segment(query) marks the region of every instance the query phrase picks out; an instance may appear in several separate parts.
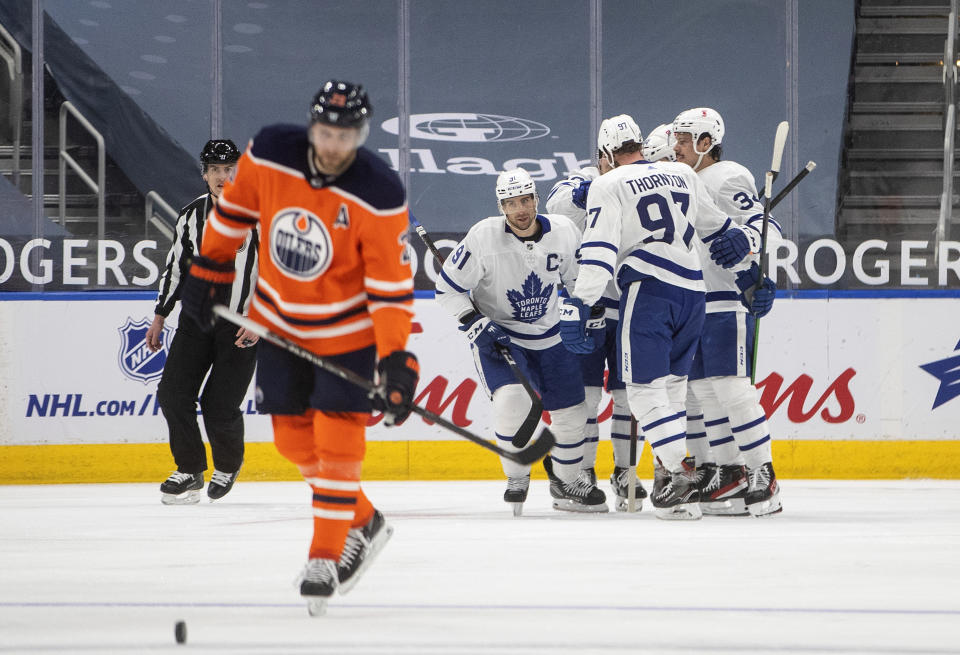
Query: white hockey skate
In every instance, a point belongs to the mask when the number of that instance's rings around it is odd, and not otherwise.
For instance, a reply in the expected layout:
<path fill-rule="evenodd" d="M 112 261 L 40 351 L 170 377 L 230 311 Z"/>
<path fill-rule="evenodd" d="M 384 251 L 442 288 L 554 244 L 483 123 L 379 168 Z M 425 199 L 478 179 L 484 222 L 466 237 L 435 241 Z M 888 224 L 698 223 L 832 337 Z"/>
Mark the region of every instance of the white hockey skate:
<path fill-rule="evenodd" d="M 175 471 L 160 485 L 161 497 L 161 502 L 166 505 L 197 504 L 200 500 L 200 491 L 204 487 L 203 473 L 192 474 Z"/>
<path fill-rule="evenodd" d="M 322 616 L 326 613 L 327 603 L 338 587 L 337 564 L 334 560 L 313 558 L 308 561 L 300 577 L 300 594 L 307 602 L 307 608 L 310 615 L 315 617 Z"/>

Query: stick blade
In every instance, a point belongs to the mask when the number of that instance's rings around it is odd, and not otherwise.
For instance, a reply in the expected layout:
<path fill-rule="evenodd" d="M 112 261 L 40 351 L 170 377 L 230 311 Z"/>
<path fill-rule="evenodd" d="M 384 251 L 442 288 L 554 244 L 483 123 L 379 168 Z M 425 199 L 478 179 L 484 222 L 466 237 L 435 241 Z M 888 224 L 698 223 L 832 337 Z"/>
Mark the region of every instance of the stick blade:
<path fill-rule="evenodd" d="M 511 440 L 511 444 L 517 448 L 522 448 L 526 446 L 540 422 L 543 410 L 542 401 L 536 396 L 537 402 L 532 403 L 531 409 L 515 435 Z"/>
<path fill-rule="evenodd" d="M 537 439 L 526 448 L 513 454 L 513 459 L 519 463 L 526 465 L 531 464 L 544 458 L 550 451 L 556 443 L 555 437 L 549 429 L 545 427 L 540 433 Z"/>
<path fill-rule="evenodd" d="M 772 161 L 770 170 L 775 173 L 779 173 L 781 166 L 782 158 L 789 130 L 789 122 L 783 121 L 778 124 L 776 132 L 773 151 Z"/>

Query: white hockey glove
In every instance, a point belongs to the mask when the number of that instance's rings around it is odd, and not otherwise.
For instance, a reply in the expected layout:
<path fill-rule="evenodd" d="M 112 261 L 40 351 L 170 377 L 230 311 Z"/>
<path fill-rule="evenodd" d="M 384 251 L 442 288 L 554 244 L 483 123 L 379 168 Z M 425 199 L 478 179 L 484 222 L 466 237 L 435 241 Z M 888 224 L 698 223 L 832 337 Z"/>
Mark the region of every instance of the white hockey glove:
<path fill-rule="evenodd" d="M 724 268 L 731 268 L 749 255 L 760 251 L 760 235 L 753 229 L 735 225 L 729 228 L 711 242 L 710 247 L 710 252 L 712 260 Z"/>

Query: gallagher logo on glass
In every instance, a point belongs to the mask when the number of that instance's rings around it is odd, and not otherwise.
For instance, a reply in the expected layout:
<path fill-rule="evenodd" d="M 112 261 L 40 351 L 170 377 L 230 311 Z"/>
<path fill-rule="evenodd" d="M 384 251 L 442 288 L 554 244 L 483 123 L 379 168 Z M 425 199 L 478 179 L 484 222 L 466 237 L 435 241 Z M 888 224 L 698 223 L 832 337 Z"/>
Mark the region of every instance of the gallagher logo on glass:
<path fill-rule="evenodd" d="M 547 125 L 528 119 L 495 114 L 450 112 L 415 114 L 409 116 L 409 136 L 419 147 L 410 146 L 408 153 L 410 172 L 425 174 L 449 174 L 471 176 L 483 175 L 496 176 L 500 171 L 524 167 L 535 181 L 551 181 L 591 164 L 591 159 L 579 159 L 573 150 L 561 150 L 559 137 Z M 490 159 L 490 150 L 500 152 L 504 149 L 489 148 L 500 143 L 541 140 L 529 146 L 530 151 L 527 156 L 505 159 Z M 400 153 L 398 148 L 379 148 L 378 152 L 385 156 L 394 170 L 400 170 Z M 399 134 L 399 118 L 393 117 L 381 123 L 382 130 L 392 135 Z M 423 141 L 446 142 L 425 148 Z"/>
<path fill-rule="evenodd" d="M 458 113 L 432 113 L 410 115 L 410 138 L 443 141 L 478 142 L 512 141 L 531 140 L 547 136 L 550 132 L 550 128 L 542 123 L 526 119 L 492 114 Z M 387 132 L 395 135 L 399 133 L 399 118 L 392 118 L 382 123 L 382 128 Z"/>

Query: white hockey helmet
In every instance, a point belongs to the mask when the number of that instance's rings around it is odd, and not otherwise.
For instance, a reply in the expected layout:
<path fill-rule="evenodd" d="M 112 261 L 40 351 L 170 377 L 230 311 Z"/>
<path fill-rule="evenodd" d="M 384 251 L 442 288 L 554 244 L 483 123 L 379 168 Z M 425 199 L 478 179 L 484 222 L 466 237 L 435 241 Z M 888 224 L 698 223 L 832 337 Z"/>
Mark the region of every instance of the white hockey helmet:
<path fill-rule="evenodd" d="M 535 206 L 539 207 L 539 198 L 534 181 L 527 170 L 520 168 L 505 171 L 499 174 L 496 184 L 496 194 L 498 207 L 501 213 L 503 213 L 502 201 L 509 198 L 527 195 L 533 195 Z"/>
<path fill-rule="evenodd" d="M 697 142 L 703 134 L 708 134 L 712 142 L 711 148 L 722 143 L 722 139 L 724 135 L 724 121 L 718 112 L 710 108 L 701 107 L 690 109 L 680 113 L 673 122 L 673 135 L 681 133 L 690 133 L 693 139 L 694 151 L 698 154 L 706 154 L 706 152 L 701 153 L 697 148 Z"/>
<path fill-rule="evenodd" d="M 638 144 L 642 144 L 643 138 L 640 130 L 633 118 L 625 113 L 603 120 L 600 126 L 598 137 L 598 151 L 607 161 L 611 167 L 615 167 L 614 152 L 628 142 L 632 141 Z"/>
<path fill-rule="evenodd" d="M 672 126 L 667 124 L 661 124 L 648 133 L 647 137 L 643 143 L 643 152 L 645 160 L 652 162 L 664 159 L 671 161 L 676 161 L 676 154 L 673 148 L 674 144 Z"/>

